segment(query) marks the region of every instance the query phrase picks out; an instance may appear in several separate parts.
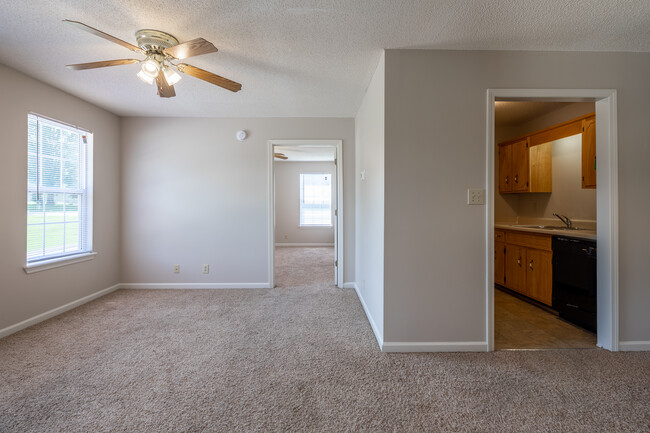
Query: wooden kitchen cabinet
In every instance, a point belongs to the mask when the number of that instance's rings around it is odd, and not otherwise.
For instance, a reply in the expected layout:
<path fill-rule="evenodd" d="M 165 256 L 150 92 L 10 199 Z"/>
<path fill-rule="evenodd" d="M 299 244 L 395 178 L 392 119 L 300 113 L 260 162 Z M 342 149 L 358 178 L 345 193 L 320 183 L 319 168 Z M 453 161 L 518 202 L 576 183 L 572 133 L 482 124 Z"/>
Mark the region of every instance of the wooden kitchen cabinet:
<path fill-rule="evenodd" d="M 544 143 L 531 146 L 529 137 L 517 140 L 501 143 L 499 147 L 499 193 L 552 192 L 552 143 Z"/>
<path fill-rule="evenodd" d="M 512 168 L 513 192 L 526 192 L 529 188 L 529 169 L 530 165 L 529 152 L 529 146 L 528 139 L 524 139 L 516 142 L 512 144 L 512 151 L 513 155 Z"/>
<path fill-rule="evenodd" d="M 513 192 L 512 171 L 512 145 L 505 145 L 499 147 L 499 192 L 504 193 L 509 193 Z"/>
<path fill-rule="evenodd" d="M 582 120 L 582 188 L 596 188 L 596 135 L 596 129 L 595 116 L 591 116 Z"/>
<path fill-rule="evenodd" d="M 538 301 L 550 306 L 552 303 L 552 252 L 533 249 L 527 249 L 526 254 L 526 287 L 528 296 Z"/>
<path fill-rule="evenodd" d="M 506 249 L 505 238 L 505 234 L 503 231 L 495 230 L 495 242 L 494 246 L 495 250 L 494 252 L 495 256 L 494 269 L 494 279 L 495 283 L 501 285 L 505 285 L 505 253 Z"/>
<path fill-rule="evenodd" d="M 505 233 L 505 242 L 500 241 L 495 230 L 495 282 L 517 292 L 550 306 L 552 302 L 552 262 L 551 235 L 519 231 L 499 230 L 501 233 Z M 499 269 L 500 253 L 504 247 L 506 252 L 502 255 L 504 262 L 503 267 Z M 503 268 L 503 276 L 499 273 Z"/>
<path fill-rule="evenodd" d="M 528 295 L 526 284 L 527 283 L 526 270 L 526 248 L 519 246 L 508 244 L 506 245 L 505 264 L 505 286 L 522 294 Z"/>

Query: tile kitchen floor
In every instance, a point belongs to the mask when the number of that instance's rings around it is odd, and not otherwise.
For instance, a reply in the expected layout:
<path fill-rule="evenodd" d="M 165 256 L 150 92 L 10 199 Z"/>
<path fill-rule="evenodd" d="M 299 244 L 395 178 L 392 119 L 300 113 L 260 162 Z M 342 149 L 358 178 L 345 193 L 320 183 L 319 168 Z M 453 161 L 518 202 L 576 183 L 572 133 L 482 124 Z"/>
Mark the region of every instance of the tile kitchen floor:
<path fill-rule="evenodd" d="M 553 314 L 526 302 L 499 289 L 495 289 L 494 313 L 495 317 L 495 350 L 512 349 L 557 349 L 580 348 L 596 348 L 596 335 L 563 320 Z"/>

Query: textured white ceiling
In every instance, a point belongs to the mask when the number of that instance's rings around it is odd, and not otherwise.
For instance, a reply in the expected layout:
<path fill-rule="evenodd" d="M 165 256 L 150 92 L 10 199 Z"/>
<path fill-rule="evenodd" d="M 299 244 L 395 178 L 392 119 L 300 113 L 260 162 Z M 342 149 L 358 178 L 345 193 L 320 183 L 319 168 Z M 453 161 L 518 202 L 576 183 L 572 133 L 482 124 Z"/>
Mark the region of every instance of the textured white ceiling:
<path fill-rule="evenodd" d="M 650 51 L 650 0 L 435 0 L 292 0 L 195 0 L 181 1 L 159 0 L 0 0 L 0 62 L 123 116 L 306 117 L 350 117 L 355 115 L 382 49 L 401 48 L 594 51 Z M 189 76 L 176 85 L 177 98 L 159 99 L 155 87 L 146 85 L 136 78 L 138 64 L 83 71 L 66 70 L 63 65 L 109 59 L 133 58 L 133 52 L 63 23 L 62 19 L 78 20 L 134 44 L 134 31 L 144 28 L 153 28 L 171 33 L 183 42 L 200 36 L 214 43 L 220 52 L 187 59 L 188 63 L 242 83 L 244 90 L 235 94 Z"/>

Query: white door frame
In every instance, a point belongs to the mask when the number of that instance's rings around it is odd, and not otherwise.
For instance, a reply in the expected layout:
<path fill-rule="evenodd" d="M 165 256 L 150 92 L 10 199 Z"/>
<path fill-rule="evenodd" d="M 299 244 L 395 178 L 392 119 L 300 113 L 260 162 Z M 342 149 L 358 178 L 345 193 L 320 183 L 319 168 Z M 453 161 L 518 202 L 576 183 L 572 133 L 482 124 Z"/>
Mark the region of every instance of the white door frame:
<path fill-rule="evenodd" d="M 338 265 L 336 270 L 337 284 L 338 288 L 343 288 L 344 264 L 344 232 L 343 217 L 344 213 L 343 208 L 343 165 L 342 140 L 318 140 L 311 139 L 307 140 L 268 140 L 269 187 L 269 262 L 269 283 L 271 288 L 275 287 L 274 278 L 275 228 L 275 171 L 274 146 L 288 146 L 308 148 L 311 147 L 331 147 L 336 149 L 336 167 L 337 183 L 336 187 L 337 193 L 336 207 L 337 211 L 336 222 L 336 232 L 335 247 L 337 250 L 337 255 Z"/>
<path fill-rule="evenodd" d="M 596 152 L 598 156 L 597 187 L 597 241 L 598 245 L 597 266 L 598 271 L 597 278 L 598 289 L 597 306 L 597 346 L 613 351 L 619 351 L 619 316 L 618 233 L 618 181 L 617 158 L 617 109 L 616 90 L 606 89 L 487 89 L 487 110 L 486 225 L 486 328 L 487 351 L 494 350 L 494 238 L 495 151 L 494 132 L 494 101 L 501 100 L 567 101 L 568 102 L 595 101 L 596 109 Z"/>

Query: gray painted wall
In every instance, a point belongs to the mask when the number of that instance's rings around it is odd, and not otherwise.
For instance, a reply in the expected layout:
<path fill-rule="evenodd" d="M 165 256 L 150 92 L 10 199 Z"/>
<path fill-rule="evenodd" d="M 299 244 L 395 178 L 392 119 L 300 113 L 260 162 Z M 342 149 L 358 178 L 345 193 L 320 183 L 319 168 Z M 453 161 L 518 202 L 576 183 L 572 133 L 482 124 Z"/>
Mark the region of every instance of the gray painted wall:
<path fill-rule="evenodd" d="M 79 99 L 13 70 L 0 65 L 0 127 L 3 131 L 2 140 L 3 156 L 0 160 L 0 196 L 2 200 L 0 207 L 0 276 L 0 329 L 7 327 L 107 288 L 119 283 L 119 216 L 120 210 L 119 187 L 119 132 L 120 122 L 118 117 Z M 94 260 L 79 263 L 27 275 L 23 270 L 26 258 L 27 130 L 27 116 L 30 111 L 91 130 L 94 134 L 94 249 L 98 254 Z"/>
<path fill-rule="evenodd" d="M 650 341 L 650 296 L 645 269 L 650 230 L 647 220 L 650 213 L 650 196 L 646 190 L 650 182 L 650 125 L 647 120 L 650 109 L 650 53 L 535 52 L 387 50 L 386 55 L 385 215 L 385 310 L 384 337 L 386 341 L 422 342 L 485 341 L 485 291 L 484 287 L 486 252 L 485 207 L 466 205 L 466 188 L 486 186 L 486 89 L 491 88 L 536 88 L 617 89 L 618 117 L 620 336 L 621 341 Z"/>
<path fill-rule="evenodd" d="M 300 173 L 330 173 L 332 182 L 332 221 L 334 221 L 334 210 L 336 206 L 336 168 L 333 162 L 281 162 L 275 161 L 275 168 L 275 240 L 276 244 L 289 243 L 323 243 L 334 244 L 334 227 L 300 227 Z"/>
<path fill-rule="evenodd" d="M 362 300 L 366 306 L 369 318 L 374 325 L 378 340 L 383 341 L 384 314 L 384 155 L 385 57 L 382 55 L 355 119 L 356 153 L 356 281 Z M 365 172 L 365 180 L 361 180 L 361 172 Z"/>
<path fill-rule="evenodd" d="M 122 120 L 122 281 L 126 283 L 209 283 L 258 284 L 268 283 L 269 187 L 268 139 L 343 139 L 345 189 L 344 193 L 345 219 L 345 281 L 354 281 L 354 181 L 354 159 L 354 119 L 325 118 L 321 119 L 265 118 L 237 119 L 177 118 L 130 118 Z M 249 131 L 249 138 L 242 142 L 236 141 L 235 134 L 240 128 Z M 210 264 L 210 274 L 201 274 L 201 264 Z M 174 264 L 181 264 L 181 274 L 172 274 Z"/>

